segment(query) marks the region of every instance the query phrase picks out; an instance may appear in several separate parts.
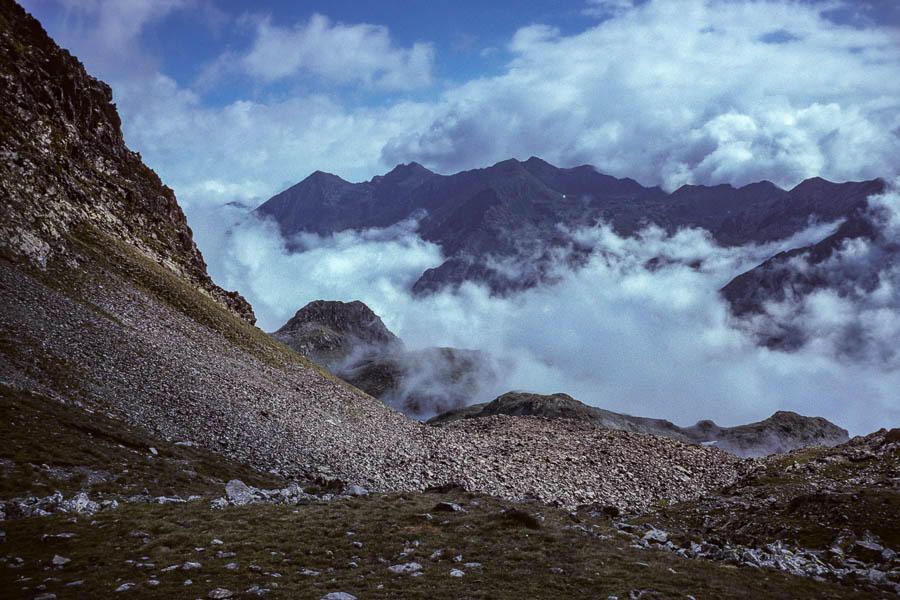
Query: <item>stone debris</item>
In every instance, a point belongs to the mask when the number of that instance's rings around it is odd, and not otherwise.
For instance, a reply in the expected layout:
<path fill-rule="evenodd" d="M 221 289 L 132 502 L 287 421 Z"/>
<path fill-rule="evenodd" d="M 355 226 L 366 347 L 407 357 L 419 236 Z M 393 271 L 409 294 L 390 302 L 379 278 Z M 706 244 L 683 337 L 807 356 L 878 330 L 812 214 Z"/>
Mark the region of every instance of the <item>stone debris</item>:
<path fill-rule="evenodd" d="M 228 482 L 225 489 L 225 497 L 217 498 L 211 501 L 211 508 L 220 509 L 229 506 L 244 506 L 250 504 L 287 504 L 298 505 L 331 500 L 346 496 L 342 495 L 326 494 L 320 496 L 306 493 L 296 481 L 283 488 L 267 490 L 249 486 L 240 480 L 236 479 Z"/>

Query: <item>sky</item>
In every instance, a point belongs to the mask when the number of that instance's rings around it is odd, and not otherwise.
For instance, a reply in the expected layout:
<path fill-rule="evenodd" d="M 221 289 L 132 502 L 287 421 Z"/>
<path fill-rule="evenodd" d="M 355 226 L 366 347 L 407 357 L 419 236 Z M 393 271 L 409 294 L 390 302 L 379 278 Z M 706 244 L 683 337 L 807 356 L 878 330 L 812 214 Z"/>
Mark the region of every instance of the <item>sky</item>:
<path fill-rule="evenodd" d="M 730 319 L 715 291 L 738 269 L 751 267 L 777 248 L 718 249 L 699 230 L 671 238 L 648 230 L 639 246 L 603 230 L 582 232 L 621 257 L 612 263 L 597 261 L 551 288 L 540 288 L 511 299 L 491 298 L 475 286 L 422 301 L 409 297 L 405 287 L 424 269 L 441 263 L 440 249 L 421 241 L 413 227 L 381 232 L 350 232 L 317 240 L 305 253 L 290 255 L 269 224 L 257 222 L 229 202 L 253 207 L 318 169 L 360 182 L 412 160 L 443 174 L 534 155 L 562 167 L 591 164 L 603 172 L 671 190 L 685 184 L 742 184 L 767 179 L 786 189 L 813 175 L 836 181 L 882 178 L 893 185 L 900 172 L 900 3 L 892 1 L 617 0 L 494 2 L 304 2 L 184 0 L 27 0 L 22 4 L 97 77 L 112 85 L 127 144 L 174 189 L 217 283 L 247 295 L 268 332 L 312 299 L 364 300 L 413 346 L 452 345 L 490 350 L 503 365 L 504 378 L 479 401 L 512 388 L 549 393 L 563 391 L 591 404 L 687 424 L 704 417 L 729 425 L 763 418 L 778 408 L 823 415 L 858 433 L 900 422 L 900 367 L 895 353 L 882 360 L 847 358 L 833 334 L 849 319 L 870 334 L 874 348 L 899 337 L 897 272 L 883 271 L 880 291 L 849 306 L 845 297 L 816 297 L 791 308 L 816 335 L 811 348 L 791 355 L 760 349 Z M 698 273 L 678 266 L 647 274 L 634 259 L 648 250 L 703 257 L 709 267 Z M 883 200 L 889 214 L 898 208 L 891 192 Z M 868 251 L 847 249 L 846 264 Z"/>

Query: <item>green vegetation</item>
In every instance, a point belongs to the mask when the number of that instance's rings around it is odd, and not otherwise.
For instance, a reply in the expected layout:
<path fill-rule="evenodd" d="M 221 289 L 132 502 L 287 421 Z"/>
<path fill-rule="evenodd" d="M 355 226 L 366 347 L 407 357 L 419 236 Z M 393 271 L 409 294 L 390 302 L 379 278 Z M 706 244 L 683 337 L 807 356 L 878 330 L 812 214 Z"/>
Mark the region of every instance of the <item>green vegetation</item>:
<path fill-rule="evenodd" d="M 80 491 L 88 491 L 92 498 L 148 493 L 152 495 L 222 495 L 223 484 L 233 478 L 241 479 L 250 485 L 269 488 L 282 486 L 287 482 L 276 476 L 261 472 L 198 447 L 182 446 L 161 440 L 97 412 L 90 412 L 36 393 L 17 391 L 0 384 L 0 463 L 3 476 L 0 480 L 0 499 L 6 500 L 28 494 L 46 496 L 57 490 L 69 497 Z M 150 452 L 151 447 L 157 451 L 156 456 Z"/>

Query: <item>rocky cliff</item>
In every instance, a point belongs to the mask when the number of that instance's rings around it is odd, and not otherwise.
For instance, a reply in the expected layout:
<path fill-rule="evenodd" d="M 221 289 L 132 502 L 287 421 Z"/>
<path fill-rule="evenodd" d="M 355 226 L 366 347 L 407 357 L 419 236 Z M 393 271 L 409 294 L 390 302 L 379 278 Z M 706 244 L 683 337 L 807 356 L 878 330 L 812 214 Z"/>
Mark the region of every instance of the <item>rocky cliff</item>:
<path fill-rule="evenodd" d="M 239 294 L 222 290 L 208 276 L 205 263 L 173 193 L 125 144 L 110 87 L 86 73 L 81 63 L 49 38 L 39 23 L 11 0 L 1 0 L 0 11 L 0 167 L 0 251 L 13 258 L 24 258 L 37 268 L 46 269 L 49 262 L 58 258 L 75 269 L 81 259 L 74 240 L 90 229 L 99 230 L 134 247 L 154 261 L 191 282 L 194 287 L 248 321 L 256 322 L 251 307 Z"/>

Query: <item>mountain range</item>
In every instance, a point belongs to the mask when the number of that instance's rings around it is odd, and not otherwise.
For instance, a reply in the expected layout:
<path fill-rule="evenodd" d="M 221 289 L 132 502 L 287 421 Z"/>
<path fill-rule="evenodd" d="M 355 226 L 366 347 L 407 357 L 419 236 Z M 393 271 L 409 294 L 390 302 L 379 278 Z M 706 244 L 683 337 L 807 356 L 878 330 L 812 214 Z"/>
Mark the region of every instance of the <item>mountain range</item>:
<path fill-rule="evenodd" d="M 652 223 L 672 232 L 685 227 L 704 228 L 723 247 L 770 242 L 790 237 L 814 223 L 866 218 L 867 197 L 885 190 L 881 180 L 835 184 L 820 178 L 807 179 L 788 191 L 764 181 L 736 188 L 726 184 L 713 186 L 684 185 L 671 193 L 600 173 L 590 165 L 560 169 L 534 156 L 523 162 L 512 159 L 487 167 L 444 176 L 434 173 L 417 163 L 399 165 L 388 173 L 361 183 L 350 183 L 334 175 L 318 171 L 261 204 L 255 213 L 275 220 L 288 241 L 304 231 L 324 235 L 341 231 L 387 227 L 412 218 L 419 236 L 440 246 L 445 262 L 422 273 L 411 289 L 417 294 L 427 294 L 468 281 L 487 284 L 494 293 L 506 294 L 552 280 L 552 271 L 561 251 L 570 267 L 577 268 L 593 250 L 571 232 L 608 222 L 619 235 L 630 236 Z M 757 307 L 739 283 L 723 290 L 737 313 Z M 840 240 L 859 235 L 857 229 L 844 228 Z"/>

